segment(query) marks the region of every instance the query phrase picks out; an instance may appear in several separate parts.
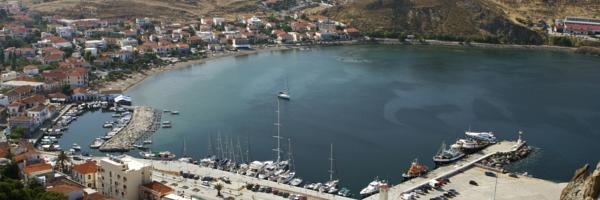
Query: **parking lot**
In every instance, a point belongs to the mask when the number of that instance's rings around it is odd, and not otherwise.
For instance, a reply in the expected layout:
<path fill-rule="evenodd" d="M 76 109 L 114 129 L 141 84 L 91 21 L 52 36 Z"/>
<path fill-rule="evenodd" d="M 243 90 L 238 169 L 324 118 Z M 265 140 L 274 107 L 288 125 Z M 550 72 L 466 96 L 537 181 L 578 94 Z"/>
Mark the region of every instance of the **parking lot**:
<path fill-rule="evenodd" d="M 551 200 L 557 199 L 565 185 L 564 183 L 556 183 L 549 181 L 519 175 L 512 177 L 507 174 L 495 173 L 479 167 L 474 167 L 448 178 L 449 182 L 436 189 L 429 190 L 427 193 L 421 192 L 414 199 L 422 199 L 426 200 L 435 199 L 495 199 L 499 200 L 503 199 L 510 200 L 522 199 Z"/>

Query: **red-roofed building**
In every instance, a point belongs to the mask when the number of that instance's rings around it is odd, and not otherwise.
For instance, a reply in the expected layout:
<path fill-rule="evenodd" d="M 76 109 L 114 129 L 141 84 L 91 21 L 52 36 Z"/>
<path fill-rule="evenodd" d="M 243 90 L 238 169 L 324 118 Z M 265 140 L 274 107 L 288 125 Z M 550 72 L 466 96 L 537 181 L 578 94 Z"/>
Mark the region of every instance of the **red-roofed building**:
<path fill-rule="evenodd" d="M 73 175 L 74 180 L 83 185 L 90 188 L 96 188 L 98 179 L 97 181 L 98 174 L 97 176 L 98 167 L 96 163 L 97 162 L 87 162 L 82 164 L 76 165 L 74 165 L 72 169 Z"/>
<path fill-rule="evenodd" d="M 29 165 L 27 164 L 23 167 L 22 172 L 23 175 L 26 180 L 31 180 L 40 177 L 45 177 L 44 179 L 50 178 L 53 174 L 52 165 L 51 165 L 47 163 L 38 163 L 36 164 L 31 164 Z"/>
<path fill-rule="evenodd" d="M 54 192 L 61 193 L 66 196 L 68 200 L 80 200 L 84 198 L 84 192 L 83 188 L 76 186 L 68 184 L 59 184 L 57 185 L 49 186 L 46 190 L 50 192 Z"/>
<path fill-rule="evenodd" d="M 152 182 L 141 186 L 140 187 L 140 197 L 141 199 L 150 200 L 160 200 L 165 196 L 168 194 L 172 193 L 174 190 L 171 188 L 159 182 L 155 181 Z"/>

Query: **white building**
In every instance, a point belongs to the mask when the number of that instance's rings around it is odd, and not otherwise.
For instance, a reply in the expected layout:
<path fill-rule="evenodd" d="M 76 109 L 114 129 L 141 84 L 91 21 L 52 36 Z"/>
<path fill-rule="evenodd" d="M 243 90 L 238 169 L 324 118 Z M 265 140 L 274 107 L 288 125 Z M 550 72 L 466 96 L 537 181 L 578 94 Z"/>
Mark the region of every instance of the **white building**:
<path fill-rule="evenodd" d="M 121 40 L 119 40 L 119 45 L 120 47 L 129 46 L 134 46 L 138 45 L 138 43 L 137 39 L 131 38 L 125 38 Z"/>
<path fill-rule="evenodd" d="M 1 81 L 9 81 L 13 80 L 17 78 L 17 72 L 13 71 L 11 71 L 1 74 Z"/>
<path fill-rule="evenodd" d="M 85 47 L 88 48 L 94 48 L 103 49 L 107 48 L 107 41 L 103 40 L 89 40 L 85 42 Z"/>
<path fill-rule="evenodd" d="M 89 47 L 91 48 L 86 48 L 85 47 L 84 52 L 88 53 L 86 52 L 90 52 L 90 55 L 94 57 L 97 57 L 98 55 L 98 49 L 93 47 Z"/>
<path fill-rule="evenodd" d="M 8 96 L 4 95 L 5 94 L 0 94 L 0 106 L 2 106 L 7 107 L 10 102 L 9 101 Z"/>
<path fill-rule="evenodd" d="M 60 36 L 64 38 L 71 38 L 73 35 L 74 31 L 72 27 L 68 26 L 65 26 L 61 27 L 56 27 L 56 33 Z"/>
<path fill-rule="evenodd" d="M 99 169 L 98 190 L 104 195 L 118 199 L 126 199 L 135 200 L 139 199 L 139 187 L 144 184 L 151 182 L 151 166 L 136 160 L 130 156 L 124 155 L 119 156 L 113 156 L 101 160 L 99 164 Z"/>
<path fill-rule="evenodd" d="M 220 17 L 217 17 L 213 18 L 213 24 L 218 25 L 222 25 L 225 21 L 225 19 Z"/>

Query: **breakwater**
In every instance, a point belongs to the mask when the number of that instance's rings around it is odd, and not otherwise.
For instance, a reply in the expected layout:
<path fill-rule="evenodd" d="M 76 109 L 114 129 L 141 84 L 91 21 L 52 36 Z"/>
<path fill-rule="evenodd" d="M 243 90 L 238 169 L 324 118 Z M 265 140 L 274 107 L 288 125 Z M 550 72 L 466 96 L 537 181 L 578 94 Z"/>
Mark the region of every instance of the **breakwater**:
<path fill-rule="evenodd" d="M 156 110 L 150 107 L 140 106 L 142 107 L 134 107 L 133 114 L 131 120 L 127 125 L 127 126 L 120 131 L 114 136 L 103 144 L 99 149 L 100 151 L 111 152 L 116 152 L 129 151 L 134 143 L 140 138 L 149 133 L 155 131 L 156 127 L 157 117 Z"/>

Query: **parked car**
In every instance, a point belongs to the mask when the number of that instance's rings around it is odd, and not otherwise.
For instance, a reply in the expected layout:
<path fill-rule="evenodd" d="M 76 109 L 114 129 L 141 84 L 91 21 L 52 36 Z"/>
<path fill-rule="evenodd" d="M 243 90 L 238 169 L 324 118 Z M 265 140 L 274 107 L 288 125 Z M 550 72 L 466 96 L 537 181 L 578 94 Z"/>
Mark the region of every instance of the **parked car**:
<path fill-rule="evenodd" d="M 496 177 L 496 174 L 492 172 L 488 171 L 487 172 L 486 170 L 485 175 L 491 177 Z"/>
<path fill-rule="evenodd" d="M 478 183 L 476 181 L 472 180 L 471 181 L 470 179 L 469 184 L 476 186 L 478 186 Z"/>

